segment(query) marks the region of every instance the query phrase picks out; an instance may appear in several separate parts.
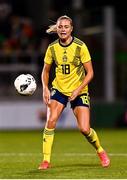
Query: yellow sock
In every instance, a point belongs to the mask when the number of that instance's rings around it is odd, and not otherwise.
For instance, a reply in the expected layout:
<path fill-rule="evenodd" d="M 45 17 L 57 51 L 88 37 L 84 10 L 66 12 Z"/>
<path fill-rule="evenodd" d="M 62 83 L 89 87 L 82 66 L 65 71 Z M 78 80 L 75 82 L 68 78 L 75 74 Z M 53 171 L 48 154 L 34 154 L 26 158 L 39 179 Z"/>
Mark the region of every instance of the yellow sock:
<path fill-rule="evenodd" d="M 51 154 L 52 147 L 54 136 L 54 129 L 51 129 L 45 128 L 43 134 L 43 157 L 44 155 L 43 160 L 49 161 L 47 162 L 50 162 Z"/>
<path fill-rule="evenodd" d="M 103 149 L 100 144 L 99 138 L 98 138 L 97 134 L 94 129 L 90 128 L 90 133 L 86 136 L 87 140 L 91 143 L 98 153 L 102 152 L 103 150 Z"/>

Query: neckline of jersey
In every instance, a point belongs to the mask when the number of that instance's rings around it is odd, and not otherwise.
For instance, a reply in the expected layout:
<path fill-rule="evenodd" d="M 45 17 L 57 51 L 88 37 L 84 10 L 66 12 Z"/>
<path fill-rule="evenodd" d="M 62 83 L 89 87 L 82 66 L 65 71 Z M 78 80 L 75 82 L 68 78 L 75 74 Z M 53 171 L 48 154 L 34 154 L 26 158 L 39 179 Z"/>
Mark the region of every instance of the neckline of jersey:
<path fill-rule="evenodd" d="M 67 45 L 64 45 L 60 43 L 60 38 L 59 41 L 59 45 L 63 47 L 67 47 L 71 45 L 74 39 L 74 37 L 72 37 L 72 41 Z"/>

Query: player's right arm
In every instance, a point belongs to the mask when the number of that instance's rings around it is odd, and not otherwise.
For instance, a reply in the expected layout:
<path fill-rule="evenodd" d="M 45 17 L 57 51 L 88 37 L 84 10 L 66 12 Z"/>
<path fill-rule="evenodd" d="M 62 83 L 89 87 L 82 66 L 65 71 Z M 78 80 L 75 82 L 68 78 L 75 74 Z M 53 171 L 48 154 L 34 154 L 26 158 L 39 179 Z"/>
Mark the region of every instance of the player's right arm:
<path fill-rule="evenodd" d="M 44 65 L 41 77 L 43 89 L 43 99 L 46 105 L 50 104 L 49 103 L 50 97 L 50 92 L 48 87 L 49 79 L 49 74 L 51 66 L 52 65 L 44 63 Z"/>
<path fill-rule="evenodd" d="M 46 105 L 49 105 L 50 96 L 50 92 L 48 87 L 49 81 L 49 75 L 52 63 L 53 59 L 52 61 L 52 56 L 51 51 L 49 46 L 46 52 L 46 54 L 44 60 L 44 64 L 41 76 L 42 83 L 43 89 L 43 99 Z"/>

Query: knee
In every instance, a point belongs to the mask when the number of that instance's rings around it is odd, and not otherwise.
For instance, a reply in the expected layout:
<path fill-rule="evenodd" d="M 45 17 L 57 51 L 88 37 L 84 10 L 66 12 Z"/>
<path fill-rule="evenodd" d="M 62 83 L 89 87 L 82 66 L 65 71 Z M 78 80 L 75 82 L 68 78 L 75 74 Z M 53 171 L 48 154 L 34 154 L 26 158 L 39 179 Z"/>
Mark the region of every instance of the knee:
<path fill-rule="evenodd" d="M 47 128 L 55 128 L 56 127 L 57 117 L 55 116 L 50 116 L 48 120 L 47 121 Z"/>
<path fill-rule="evenodd" d="M 86 136 L 87 135 L 90 133 L 90 128 L 88 127 L 81 127 L 80 130 L 81 133 Z"/>

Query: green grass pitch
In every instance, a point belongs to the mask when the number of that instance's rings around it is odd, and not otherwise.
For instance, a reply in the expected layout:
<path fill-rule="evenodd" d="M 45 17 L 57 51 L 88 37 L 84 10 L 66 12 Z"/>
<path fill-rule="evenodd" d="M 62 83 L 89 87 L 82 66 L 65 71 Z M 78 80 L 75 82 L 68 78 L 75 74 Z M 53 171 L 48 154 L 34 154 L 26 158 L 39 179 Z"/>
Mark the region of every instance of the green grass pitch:
<path fill-rule="evenodd" d="M 101 168 L 99 160 L 94 149 L 86 140 L 77 130 L 73 131 L 70 130 L 62 131 L 56 129 L 55 134 L 55 138 L 52 155 L 52 168 L 47 170 L 41 171 L 37 169 L 39 164 L 42 159 L 41 151 L 42 147 L 42 134 L 41 130 L 33 131 L 4 131 L 0 132 L 0 179 L 127 179 L 127 129 L 96 129 L 100 138 L 102 144 L 108 152 L 111 159 L 111 166 L 108 168 Z"/>

